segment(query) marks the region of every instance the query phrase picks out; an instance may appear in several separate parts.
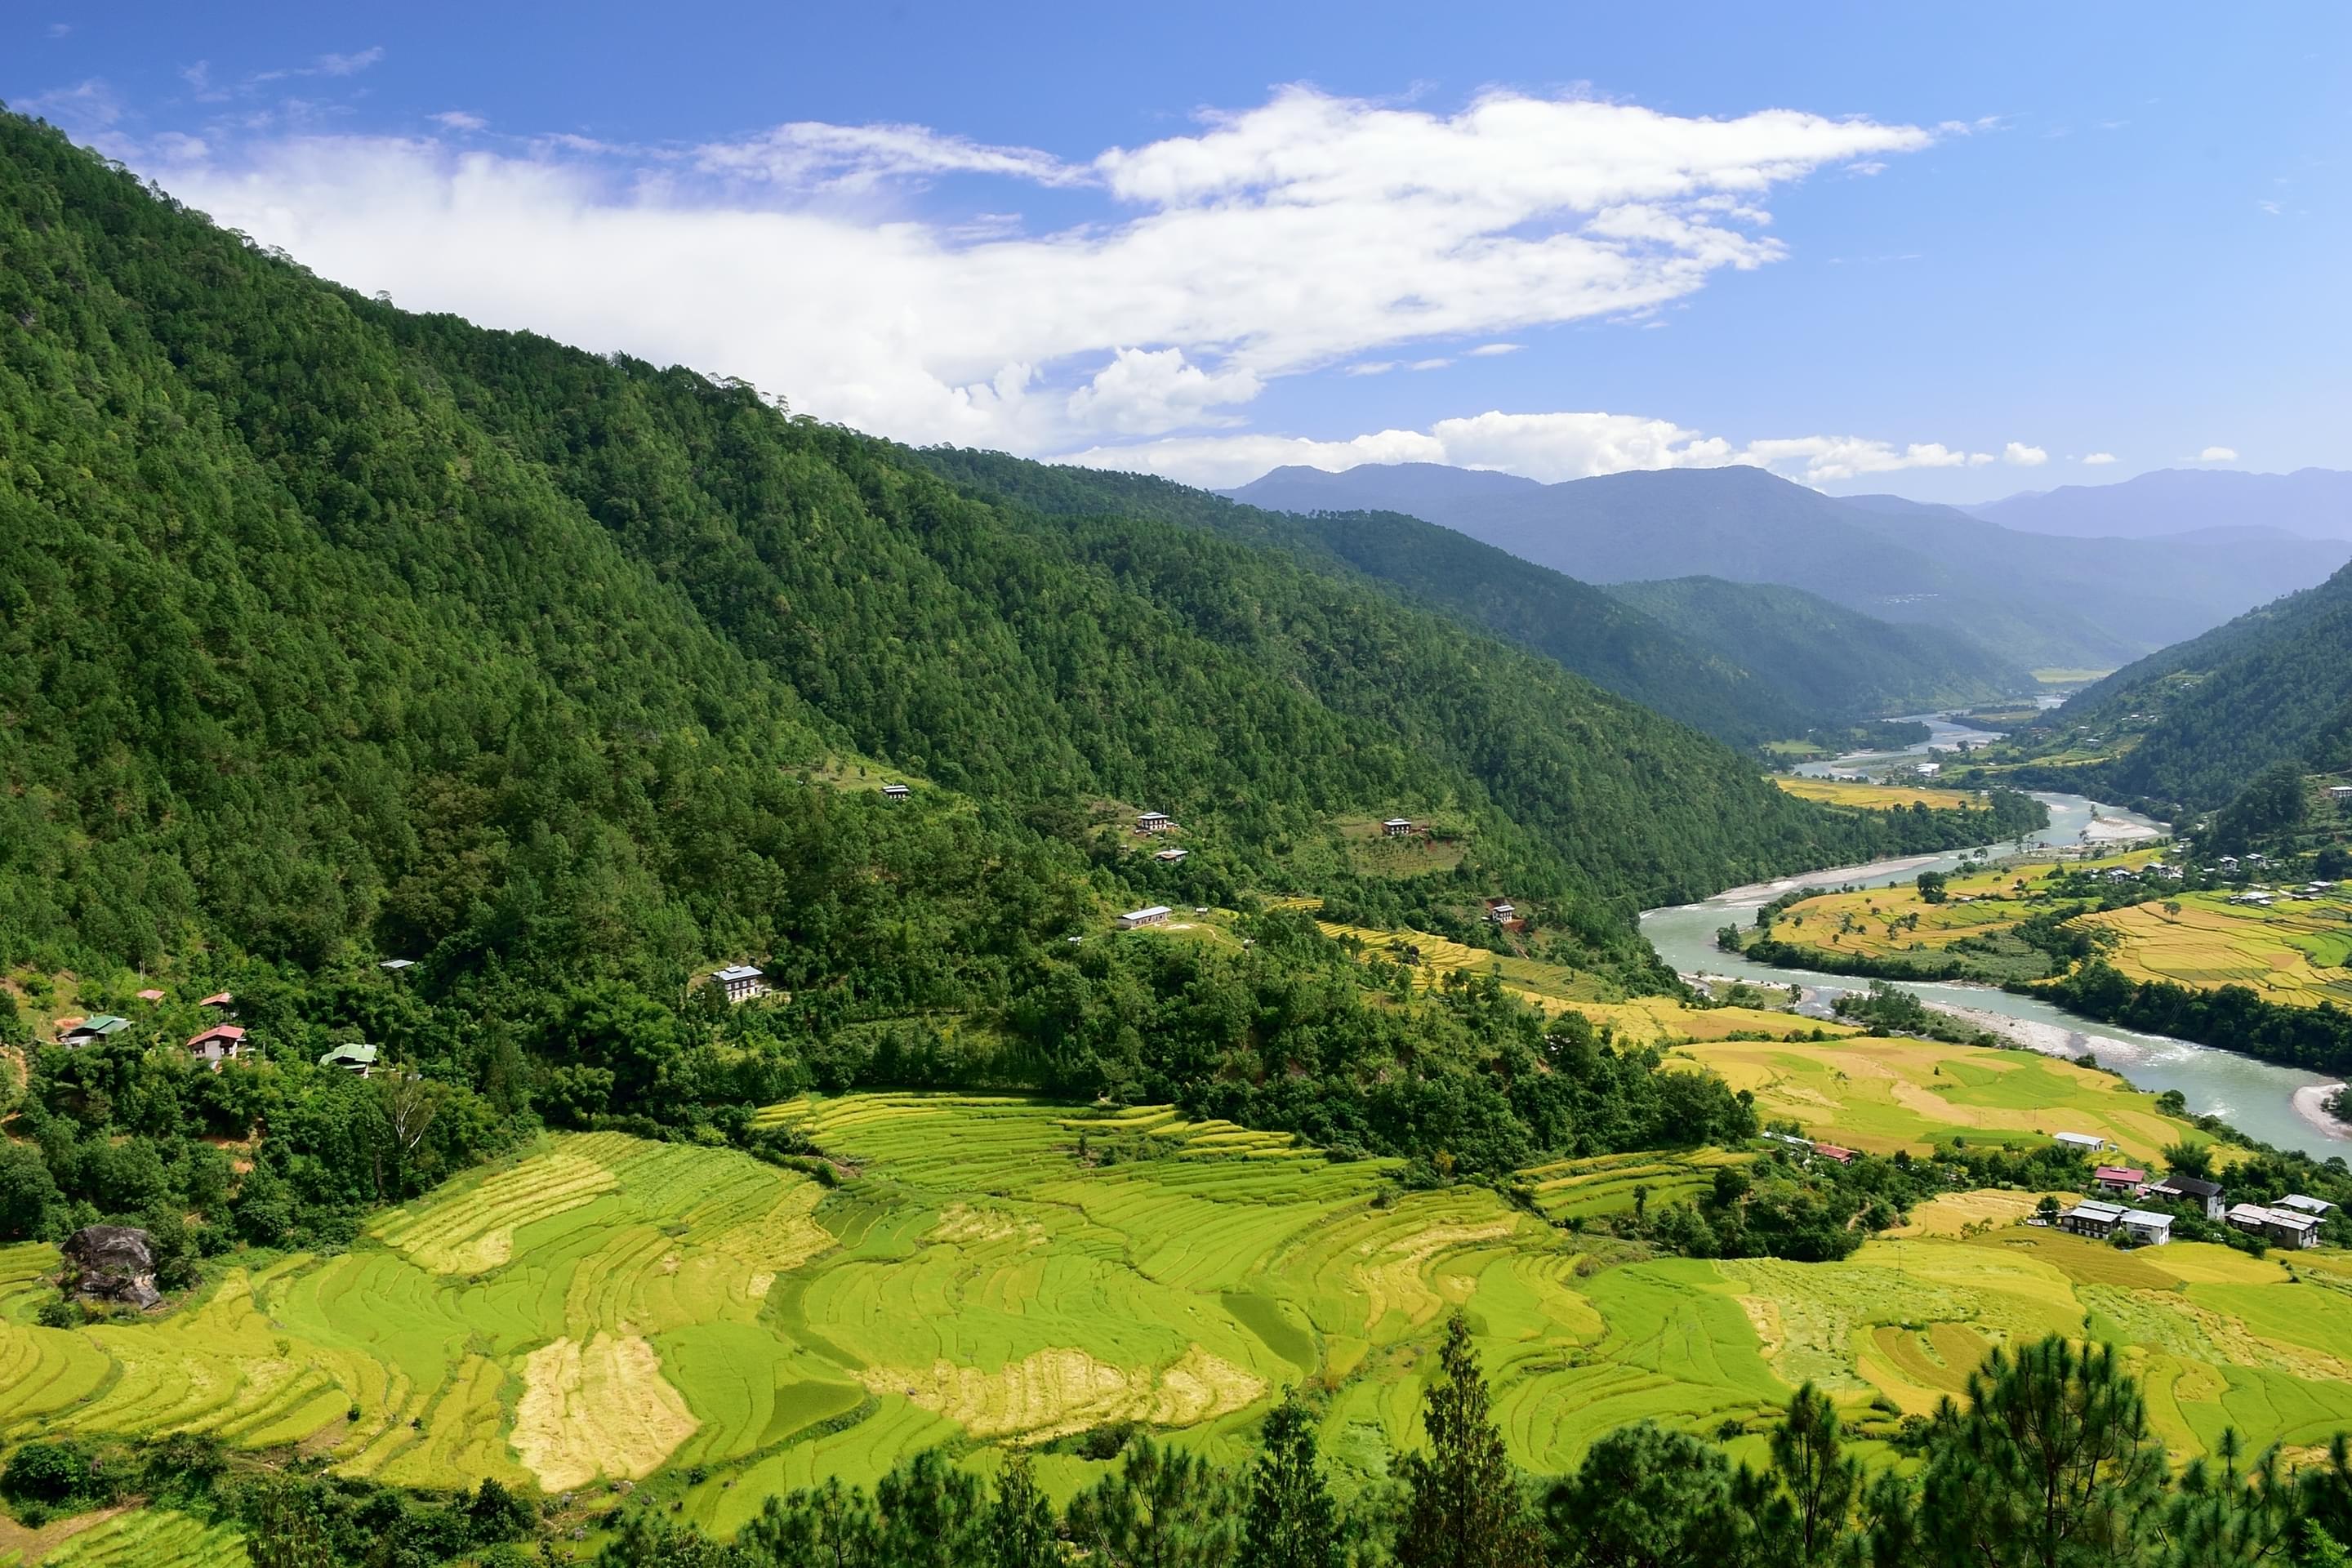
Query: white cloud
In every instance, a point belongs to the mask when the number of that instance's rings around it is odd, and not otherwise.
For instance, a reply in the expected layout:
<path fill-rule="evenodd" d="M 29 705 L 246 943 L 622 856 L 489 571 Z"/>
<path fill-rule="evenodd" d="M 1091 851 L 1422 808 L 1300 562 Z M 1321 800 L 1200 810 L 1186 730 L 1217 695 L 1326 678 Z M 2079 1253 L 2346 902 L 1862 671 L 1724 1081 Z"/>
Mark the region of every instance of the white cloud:
<path fill-rule="evenodd" d="M 1093 467 L 1149 472 L 1202 486 L 1227 487 L 1244 482 L 1276 466 L 1301 465 L 1336 471 L 1364 463 L 1429 462 L 1505 471 L 1549 482 L 1639 469 L 1754 465 L 1807 483 L 1821 484 L 1910 468 L 1976 466 L 1993 461 L 1993 456 L 1921 442 L 1902 447 L 1864 437 L 1820 436 L 1756 440 L 1740 447 L 1662 419 L 1602 412 L 1514 414 L 1492 411 L 1474 416 L 1440 420 L 1425 430 L 1388 429 L 1338 441 L 1255 434 L 1171 437 L 1133 444 L 1092 447 L 1063 460 Z"/>
<path fill-rule="evenodd" d="M 64 22 L 53 22 L 45 28 L 45 36 L 51 39 L 60 39 L 69 35 L 72 30 L 71 25 Z"/>
<path fill-rule="evenodd" d="M 2239 456 L 2236 450 L 2227 447 L 2215 445 L 2205 447 L 2199 456 L 2199 461 L 2225 463 L 2237 461 Z"/>
<path fill-rule="evenodd" d="M 1465 351 L 1470 357 L 1489 357 L 1506 355 L 1518 352 L 1525 346 L 1517 342 L 1498 342 L 1480 344 Z"/>
<path fill-rule="evenodd" d="M 2101 466 L 2114 464 L 2117 459 L 2114 454 L 2103 451 L 2097 451 L 2086 455 L 2079 460 L 2086 466 Z"/>
<path fill-rule="evenodd" d="M 1335 367 L 1392 364 L 1402 345 L 1500 344 L 1506 334 L 1552 322 L 1636 319 L 1702 289 L 1717 271 L 1761 267 L 1784 254 L 1761 205 L 1775 188 L 1813 171 L 1927 146 L 1926 130 L 1773 109 L 1724 121 L 1665 115 L 1633 105 L 1492 93 L 1451 115 L 1286 89 L 1255 110 L 1210 115 L 1198 132 L 1082 159 L 973 142 L 922 127 L 792 124 L 740 142 L 638 150 L 553 135 L 503 153 L 424 139 L 315 134 L 223 146 L 201 164 L 156 169 L 179 196 L 336 279 L 409 304 L 745 378 L 790 397 L 797 409 L 912 441 L 961 441 L 1030 452 L 1066 450 L 1108 434 L 1171 434 L 1223 419 L 1273 379 Z M 1010 232 L 1002 197 L 939 216 L 915 208 L 921 185 L 950 174 L 1066 190 L 1056 207 L 1097 210 L 1053 232 Z"/>
<path fill-rule="evenodd" d="M 1350 363 L 1343 367 L 1344 374 L 1353 376 L 1370 376 L 1383 374 L 1397 367 L 1395 361 L 1372 361 Z"/>
<path fill-rule="evenodd" d="M 1412 362 L 1407 368 L 1413 371 L 1429 371 L 1445 368 L 1451 365 L 1454 362 L 1450 357 L 1432 357 Z"/>
<path fill-rule="evenodd" d="M 103 79 L 92 78 L 68 87 L 56 89 L 12 103 L 16 111 L 48 121 L 78 134 L 91 135 L 111 128 L 123 118 L 123 109 L 112 89 Z M 114 144 L 110 142 L 106 150 L 111 151 Z"/>
<path fill-rule="evenodd" d="M 381 61 L 385 52 L 382 47 L 378 46 L 351 54 L 330 53 L 320 56 L 314 63 L 314 69 L 320 74 L 335 77 L 354 75 Z"/>
<path fill-rule="evenodd" d="M 472 132 L 485 130 L 488 122 L 483 117 L 467 111 L 452 110 L 427 116 L 430 121 L 448 130 L 460 132 Z"/>
<path fill-rule="evenodd" d="M 2048 454 L 2045 448 L 2013 441 L 2006 442 L 2001 459 L 2011 466 L 2032 467 L 2041 466 L 2048 461 Z"/>
<path fill-rule="evenodd" d="M 841 125 L 795 121 L 747 142 L 709 144 L 696 150 L 696 163 L 704 171 L 766 182 L 802 190 L 864 188 L 889 180 L 958 173 L 1008 176 L 1051 186 L 1086 183 L 1090 174 L 1034 149 L 985 145 L 916 125 Z"/>
<path fill-rule="evenodd" d="M 1261 388 L 1255 374 L 1239 369 L 1211 374 L 1188 363 L 1182 350 L 1174 348 L 1153 352 L 1122 348 L 1108 365 L 1068 399 L 1068 415 L 1080 426 L 1129 433 L 1150 433 L 1203 423 L 1211 410 L 1251 400 Z"/>

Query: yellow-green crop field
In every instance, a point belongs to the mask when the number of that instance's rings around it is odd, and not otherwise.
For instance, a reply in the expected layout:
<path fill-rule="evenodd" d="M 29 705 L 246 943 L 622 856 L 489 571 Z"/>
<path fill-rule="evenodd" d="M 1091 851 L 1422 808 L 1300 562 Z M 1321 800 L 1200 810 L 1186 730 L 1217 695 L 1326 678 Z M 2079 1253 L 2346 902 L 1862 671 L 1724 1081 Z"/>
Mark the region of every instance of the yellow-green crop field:
<path fill-rule="evenodd" d="M 1987 804 L 1971 791 L 1886 784 L 1861 781 L 1829 779 L 1776 773 L 1771 779 L 1782 792 L 1804 799 L 1858 809 L 1879 810 L 1906 809 L 1914 805 L 1923 805 L 1931 809 L 1983 809 Z"/>
<path fill-rule="evenodd" d="M 2352 1005 L 2352 901 L 2334 895 L 2305 901 L 2282 899 L 2271 907 L 2231 905 L 2223 892 L 2181 894 L 2175 915 L 2160 900 L 2081 917 L 2074 923 L 2113 931 L 2121 940 L 2105 956 L 2118 970 L 2137 980 L 2160 980 L 2208 990 L 2231 984 L 2249 986 L 2266 1000 L 2287 1005 Z"/>
<path fill-rule="evenodd" d="M 23 1549 L 0 1550 L 0 1568 L 18 1568 L 19 1563 L 37 1562 L 39 1568 L 247 1568 L 249 1561 L 242 1535 L 229 1527 L 208 1525 L 196 1518 L 167 1510 L 134 1510 L 65 1522 L 40 1532 L 26 1532 L 35 1557 Z"/>
<path fill-rule="evenodd" d="M 1947 882 L 1945 902 L 1929 903 L 1911 883 L 1820 894 L 1792 906 L 1775 921 L 1774 935 L 1784 942 L 1853 954 L 1877 956 L 1920 947 L 1934 951 L 1963 937 L 1986 935 L 2008 930 L 2038 910 L 2035 888 L 2049 872 L 2049 863 L 2032 862 L 1954 875 Z M 2137 868 L 2160 857 L 2161 850 L 2144 848 L 2078 862 L 2081 869 Z"/>
<path fill-rule="evenodd" d="M 1802 1017 L 1779 1011 L 1741 1006 L 1694 1007 L 1670 996 L 1627 996 L 1594 976 L 1542 960 L 1500 954 L 1417 930 L 1388 931 L 1318 920 L 1318 927 L 1327 937 L 1354 936 L 1373 954 L 1385 955 L 1412 947 L 1422 984 L 1436 985 L 1450 973 L 1496 976 L 1508 994 L 1552 1016 L 1572 1010 L 1612 1029 L 1618 1038 L 1638 1045 L 1722 1038 L 1733 1034 L 1761 1032 L 1776 1036 L 1817 1030 L 1838 1035 L 1860 1032 L 1852 1026 Z"/>
<path fill-rule="evenodd" d="M 1906 1038 L 1850 1038 L 1822 1042 L 1720 1042 L 1684 1045 L 1674 1052 L 1720 1074 L 1733 1088 L 1753 1091 L 1761 1117 L 1796 1121 L 1812 1136 L 1879 1154 L 1904 1149 L 1921 1154 L 1951 1139 L 2032 1143 L 2061 1131 L 2105 1136 L 2138 1159 L 2155 1159 L 2167 1145 L 2211 1142 L 2190 1123 L 2159 1114 L 2153 1100 L 2112 1075 L 2024 1050 L 2001 1050 Z"/>
<path fill-rule="evenodd" d="M 1006 1444 L 1037 1447 L 1042 1479 L 1066 1496 L 1099 1468 L 1054 1439 L 1129 1420 L 1230 1460 L 1243 1456 L 1260 1415 L 1286 1385 L 1321 1390 L 1325 1443 L 1343 1480 L 1361 1482 L 1417 1441 L 1418 1384 L 1444 1312 L 1469 1313 L 1513 1458 L 1538 1472 L 1568 1468 L 1601 1432 L 1647 1416 L 1698 1432 L 1762 1420 L 1808 1377 L 1844 1398 L 1925 1410 L 1996 1342 L 2091 1325 L 2126 1346 L 2168 1440 L 2195 1453 L 2233 1424 L 2253 1443 L 2316 1444 L 2352 1420 L 2352 1280 L 2325 1254 L 2282 1264 L 2187 1242 L 2137 1255 L 2014 1226 L 1873 1241 L 1844 1264 L 1634 1259 L 1622 1242 L 1585 1239 L 1480 1187 L 1398 1193 L 1388 1161 L 1332 1162 L 1286 1138 L 1148 1110 L 1096 1115 L 1012 1099 L 867 1094 L 774 1106 L 762 1119 L 799 1129 L 854 1175 L 834 1191 L 735 1152 L 594 1134 L 557 1137 L 385 1217 L 351 1251 L 235 1271 L 162 1318 L 58 1331 L 28 1322 L 47 1247 L 0 1251 L 0 1436 L 214 1430 L 244 1446 L 298 1444 L 345 1472 L 443 1488 L 488 1475 L 551 1491 L 651 1475 L 692 1521 L 732 1531 L 774 1490 L 832 1476 L 864 1483 L 918 1449 L 945 1444 L 984 1470 Z M 1546 1215 L 1629 1204 L 1635 1181 L 1668 1203 L 1738 1154 L 1580 1162 L 1528 1173 Z M 166 1513 L 95 1525 L 51 1563 L 236 1562 L 233 1545 Z"/>

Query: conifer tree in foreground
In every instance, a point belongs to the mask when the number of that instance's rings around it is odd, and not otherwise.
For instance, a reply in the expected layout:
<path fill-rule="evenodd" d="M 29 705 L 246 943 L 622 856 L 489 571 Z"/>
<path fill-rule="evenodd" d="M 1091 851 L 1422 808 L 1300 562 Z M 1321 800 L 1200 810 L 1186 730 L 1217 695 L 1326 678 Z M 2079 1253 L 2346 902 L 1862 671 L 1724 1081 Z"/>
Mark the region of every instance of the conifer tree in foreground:
<path fill-rule="evenodd" d="M 1263 1432 L 1263 1448 L 1252 1471 L 1239 1568 L 1339 1568 L 1342 1563 L 1338 1512 L 1319 1465 L 1313 1418 L 1293 1394 L 1268 1415 Z"/>
<path fill-rule="evenodd" d="M 1458 1309 L 1448 1320 L 1437 1378 L 1424 1392 L 1423 1416 L 1430 1449 L 1404 1457 L 1398 1468 L 1409 1489 L 1406 1516 L 1394 1548 L 1399 1568 L 1542 1568 L 1543 1555 L 1536 1524 L 1489 1412 L 1489 1393 L 1475 1359 L 1466 1319 Z"/>

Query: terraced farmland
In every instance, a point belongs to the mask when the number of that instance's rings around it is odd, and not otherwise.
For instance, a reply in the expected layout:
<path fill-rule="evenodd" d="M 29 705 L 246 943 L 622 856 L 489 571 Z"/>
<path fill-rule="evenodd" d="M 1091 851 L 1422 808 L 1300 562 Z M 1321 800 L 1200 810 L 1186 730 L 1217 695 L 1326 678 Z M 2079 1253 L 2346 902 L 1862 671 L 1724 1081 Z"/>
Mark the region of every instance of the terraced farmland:
<path fill-rule="evenodd" d="M 2109 1139 L 2139 1159 L 2152 1159 L 2171 1142 L 2209 1142 L 2209 1135 L 2155 1110 L 2153 1101 L 2112 1075 L 2031 1052 L 1997 1050 L 1905 1038 L 1855 1038 L 1820 1042 L 1724 1042 L 1687 1044 L 1674 1053 L 1716 1071 L 1736 1089 L 1752 1090 L 1763 1117 L 1795 1121 L 1811 1134 L 1873 1152 L 1890 1153 L 1900 1148 L 1922 1154 L 1952 1137 L 2032 1143 L 2062 1130 L 2095 1133 Z"/>
<path fill-rule="evenodd" d="M 1398 1193 L 1387 1161 L 1334 1162 L 1286 1138 L 1149 1110 L 1097 1114 L 1007 1099 L 869 1094 L 773 1106 L 761 1120 L 796 1128 L 858 1173 L 835 1191 L 737 1153 L 598 1134 L 561 1137 L 390 1215 L 344 1256 L 289 1258 L 224 1277 L 199 1300 L 159 1320 L 62 1331 L 30 1325 L 47 1248 L 0 1250 L 0 1433 L 218 1431 L 249 1447 L 299 1442 L 345 1472 L 447 1487 L 487 1474 L 548 1491 L 644 1476 L 689 1518 L 731 1531 L 773 1490 L 830 1475 L 866 1482 L 914 1450 L 947 1443 L 984 1467 L 995 1444 L 1035 1447 L 1042 1479 L 1066 1495 L 1098 1468 L 1060 1439 L 1110 1422 L 1140 1421 L 1229 1459 L 1242 1455 L 1267 1403 L 1291 1384 L 1326 1389 L 1325 1436 L 1345 1482 L 1361 1483 L 1414 1441 L 1420 1370 L 1445 1311 L 1469 1310 L 1515 1458 L 1538 1472 L 1570 1467 L 1600 1432 L 1647 1415 L 1704 1432 L 1759 1418 L 1807 1376 L 1852 1398 L 1925 1409 L 1991 1343 L 2093 1321 L 2151 1379 L 2167 1436 L 2192 1451 L 2233 1422 L 2253 1441 L 2315 1442 L 2352 1419 L 2352 1369 L 2336 1350 L 2352 1330 L 2330 1255 L 2304 1255 L 2295 1269 L 2189 1243 L 2135 1255 L 2008 1224 L 2006 1208 L 1868 1245 L 1843 1265 L 1614 1259 L 1547 1220 L 1681 1199 L 1738 1152 L 1572 1162 L 1528 1173 L 1541 1216 L 1482 1188 Z M 2076 1073 L 2064 1064 L 1978 1052 L 1953 1106 L 2004 1110 L 2021 1072 Z M 94 1529 L 62 1563 L 148 1561 Z M 191 1535 L 190 1561 L 234 1563 L 229 1545 Z M 2116 1131 L 2135 1129 L 2134 1096 L 2117 1095 Z M 184 1531 L 190 1521 L 142 1514 L 139 1530 Z"/>
<path fill-rule="evenodd" d="M 2233 984 L 2249 987 L 2265 1000 L 2287 1005 L 2352 1005 L 2352 901 L 2339 897 L 2280 901 L 2268 908 L 2230 904 L 2227 893 L 2188 893 L 2174 900 L 2177 915 L 2160 901 L 2083 916 L 2074 923 L 2112 931 L 2122 940 L 2105 956 L 2119 970 L 2135 980 L 2160 980 L 2205 990 Z"/>

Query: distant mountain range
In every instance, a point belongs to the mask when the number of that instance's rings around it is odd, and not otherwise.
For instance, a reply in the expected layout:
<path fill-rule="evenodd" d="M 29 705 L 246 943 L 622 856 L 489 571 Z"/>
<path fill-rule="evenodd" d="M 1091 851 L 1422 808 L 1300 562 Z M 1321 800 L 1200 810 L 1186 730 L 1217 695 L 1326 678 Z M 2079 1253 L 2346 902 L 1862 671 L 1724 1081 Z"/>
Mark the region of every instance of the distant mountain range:
<path fill-rule="evenodd" d="M 1365 465 L 1339 473 L 1285 467 L 1227 494 L 1255 506 L 1295 512 L 1383 510 L 1408 512 L 1586 582 L 1606 584 L 1701 575 L 1801 588 L 1882 621 L 1944 628 L 2003 660 L 2033 668 L 2111 669 L 2326 576 L 2352 555 L 2352 543 L 2305 538 L 2268 527 L 2213 527 L 2164 540 L 2087 539 L 2023 531 L 1951 508 L 1889 497 L 1831 498 L 1752 468 L 1642 471 L 1552 484 L 1436 465 Z"/>
<path fill-rule="evenodd" d="M 2048 491 L 2025 493 L 1962 510 L 2011 529 L 2058 535 L 2147 539 L 2222 527 L 2264 526 L 2315 539 L 2352 540 L 2352 472 L 2312 468 L 2286 474 L 2263 474 L 2221 470 L 2159 470 L 2108 486 L 2065 486 Z"/>

